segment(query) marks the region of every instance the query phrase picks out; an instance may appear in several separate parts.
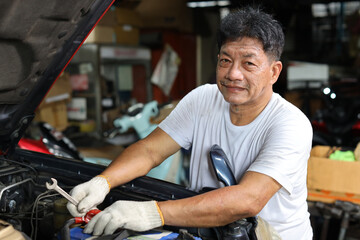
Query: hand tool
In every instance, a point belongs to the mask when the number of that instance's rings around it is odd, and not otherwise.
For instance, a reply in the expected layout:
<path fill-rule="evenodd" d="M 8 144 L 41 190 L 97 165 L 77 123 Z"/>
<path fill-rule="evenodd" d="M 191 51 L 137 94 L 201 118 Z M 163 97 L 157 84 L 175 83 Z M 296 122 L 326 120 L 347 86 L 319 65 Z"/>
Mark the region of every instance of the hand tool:
<path fill-rule="evenodd" d="M 93 209 L 89 211 L 83 216 L 81 217 L 77 217 L 73 218 L 75 219 L 75 223 L 86 224 L 97 214 L 102 211 L 98 209 Z"/>
<path fill-rule="evenodd" d="M 53 183 L 53 184 L 46 183 L 46 186 L 48 190 L 54 190 L 61 194 L 64 197 L 69 201 L 75 205 L 76 206 L 78 205 L 78 201 L 76 200 L 72 197 L 60 187 L 58 186 L 57 181 L 56 179 L 52 178 L 51 179 Z"/>
<path fill-rule="evenodd" d="M 58 186 L 57 181 L 56 179 L 52 178 L 51 179 L 53 183 L 53 184 L 46 183 L 46 185 L 47 189 L 51 190 L 55 190 L 72 203 L 76 206 L 77 206 L 79 202 L 72 197 L 60 187 Z M 89 211 L 83 216 L 81 217 L 74 217 L 75 223 L 88 223 L 92 218 L 93 217 L 101 211 L 98 209 L 93 209 Z"/>

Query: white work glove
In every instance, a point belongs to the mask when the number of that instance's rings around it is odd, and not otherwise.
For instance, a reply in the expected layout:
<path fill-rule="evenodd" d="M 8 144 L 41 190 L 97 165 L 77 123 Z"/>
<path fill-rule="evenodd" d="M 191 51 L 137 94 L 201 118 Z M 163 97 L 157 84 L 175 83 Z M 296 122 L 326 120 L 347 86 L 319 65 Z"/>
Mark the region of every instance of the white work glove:
<path fill-rule="evenodd" d="M 121 200 L 114 203 L 92 218 L 85 228 L 83 232 L 88 234 L 92 233 L 97 236 L 102 234 L 106 235 L 111 234 L 119 228 L 124 228 L 130 230 L 141 232 L 156 228 L 164 225 L 164 222 L 162 214 L 158 206 L 156 201 L 147 201 L 143 202 L 129 201 L 123 201 Z"/>
<path fill-rule="evenodd" d="M 67 203 L 67 208 L 72 216 L 76 217 L 80 217 L 85 215 L 89 210 L 96 208 L 96 206 L 103 202 L 103 201 L 110 190 L 110 185 L 107 180 L 105 176 L 98 175 L 87 182 L 80 184 L 71 190 L 70 194 L 73 198 L 79 202 L 78 206 L 76 206 L 70 202 Z"/>

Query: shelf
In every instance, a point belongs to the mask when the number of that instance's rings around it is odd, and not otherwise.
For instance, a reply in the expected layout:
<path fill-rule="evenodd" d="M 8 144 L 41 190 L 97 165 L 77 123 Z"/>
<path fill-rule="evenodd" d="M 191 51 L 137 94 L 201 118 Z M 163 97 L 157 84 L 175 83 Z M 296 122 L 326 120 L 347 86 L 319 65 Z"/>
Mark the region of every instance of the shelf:
<path fill-rule="evenodd" d="M 95 121 L 96 125 L 96 133 L 101 139 L 105 130 L 103 122 L 103 115 L 102 98 L 111 96 L 115 98 L 115 107 L 119 107 L 127 98 L 134 98 L 140 102 L 148 102 L 153 99 L 152 92 L 152 88 L 150 80 L 151 76 L 151 53 L 150 49 L 142 47 L 132 47 L 108 44 L 99 44 L 89 43 L 82 46 L 69 64 L 70 74 L 87 74 L 89 89 L 83 92 L 73 91 L 73 98 L 87 98 L 87 118 Z M 107 84 L 111 84 L 110 88 Z"/>

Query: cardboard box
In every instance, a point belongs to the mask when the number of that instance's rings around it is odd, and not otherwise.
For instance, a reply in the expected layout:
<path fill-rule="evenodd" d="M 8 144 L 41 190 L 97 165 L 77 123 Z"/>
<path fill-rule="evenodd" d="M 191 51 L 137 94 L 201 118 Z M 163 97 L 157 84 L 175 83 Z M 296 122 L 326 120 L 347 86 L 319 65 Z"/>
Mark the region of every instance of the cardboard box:
<path fill-rule="evenodd" d="M 68 125 L 67 110 L 67 103 L 64 99 L 63 101 L 58 101 L 51 104 L 44 105 L 44 106 L 38 109 L 37 109 L 34 121 L 41 122 L 47 122 L 57 130 L 62 131 L 66 129 Z"/>
<path fill-rule="evenodd" d="M 58 130 L 61 131 L 65 130 L 68 125 L 67 110 L 67 103 L 71 100 L 72 92 L 69 73 L 63 72 L 53 85 L 40 105 L 36 111 L 34 121 L 42 122 L 46 122 L 48 123 Z"/>
<path fill-rule="evenodd" d="M 107 26 L 97 25 L 86 39 L 85 43 L 115 43 L 116 41 L 116 37 L 114 28 L 110 26 Z"/>
<path fill-rule="evenodd" d="M 116 15 L 116 7 L 114 6 L 112 6 L 101 19 L 98 24 L 97 26 L 108 26 L 112 27 L 117 26 Z"/>
<path fill-rule="evenodd" d="M 332 202 L 336 200 L 340 200 L 356 202 L 360 203 L 360 162 L 349 162 L 329 159 L 328 157 L 331 152 L 332 148 L 328 146 L 315 146 L 311 151 L 311 153 L 308 164 L 307 186 L 309 191 L 309 200 L 320 200 L 326 202 Z"/>
<path fill-rule="evenodd" d="M 125 45 L 138 45 L 139 41 L 140 33 L 138 28 L 142 26 L 142 22 L 140 17 L 138 13 L 133 10 L 124 8 L 116 8 L 115 12 L 116 14 L 116 19 L 117 25 L 115 28 L 116 37 L 116 41 L 118 44 Z"/>
<path fill-rule="evenodd" d="M 139 13 L 133 10 L 124 8 L 116 8 L 115 12 L 116 16 L 116 21 L 118 25 L 130 25 L 136 27 L 142 27 L 143 24 L 140 16 Z"/>
<path fill-rule="evenodd" d="M 130 25 L 120 25 L 115 28 L 116 36 L 116 41 L 118 44 L 125 45 L 138 45 L 140 36 L 139 29 Z"/>
<path fill-rule="evenodd" d="M 187 32 L 193 32 L 193 14 L 192 9 L 188 8 L 185 0 L 173 0 L 169 1 L 157 0 L 147 0 L 145 1 L 141 1 L 135 10 L 140 16 L 143 24 L 143 28 L 157 28 L 176 29 L 180 31 Z"/>
<path fill-rule="evenodd" d="M 138 45 L 139 41 L 139 34 L 140 36 L 139 29 L 136 27 L 131 25 L 123 24 L 124 25 L 119 25 L 111 27 L 109 26 L 104 26 L 100 25 L 96 26 L 86 40 L 85 43 L 115 43 L 125 45 Z"/>
<path fill-rule="evenodd" d="M 70 82 L 70 78 L 69 73 L 63 72 L 56 81 L 51 88 L 42 102 L 39 106 L 39 108 L 43 108 L 47 105 L 57 102 L 65 100 L 65 101 L 69 101 L 71 99 L 72 91 L 71 85 Z"/>
<path fill-rule="evenodd" d="M 125 24 L 137 27 L 141 27 L 142 23 L 141 19 L 139 15 L 136 11 L 129 9 L 125 8 L 111 7 L 108 11 L 102 18 L 97 25 L 116 27 L 116 26 Z"/>

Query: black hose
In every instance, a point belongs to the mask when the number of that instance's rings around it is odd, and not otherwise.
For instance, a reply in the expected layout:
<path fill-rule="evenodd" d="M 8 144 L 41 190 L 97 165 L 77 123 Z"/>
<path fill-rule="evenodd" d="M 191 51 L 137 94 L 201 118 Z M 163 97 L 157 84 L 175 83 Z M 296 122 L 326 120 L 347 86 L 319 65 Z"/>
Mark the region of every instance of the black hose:
<path fill-rule="evenodd" d="M 70 218 L 72 219 L 67 220 L 61 230 L 60 233 L 61 240 L 71 240 L 70 233 L 70 225 L 74 224 L 75 222 L 75 218 Z"/>

